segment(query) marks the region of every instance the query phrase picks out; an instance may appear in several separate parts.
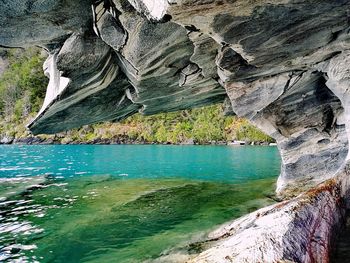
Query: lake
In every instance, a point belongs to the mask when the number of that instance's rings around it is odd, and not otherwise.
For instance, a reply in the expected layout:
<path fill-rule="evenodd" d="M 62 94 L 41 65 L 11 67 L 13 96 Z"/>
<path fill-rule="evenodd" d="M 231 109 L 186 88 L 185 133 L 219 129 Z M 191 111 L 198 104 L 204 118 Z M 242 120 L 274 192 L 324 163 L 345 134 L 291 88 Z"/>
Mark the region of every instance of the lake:
<path fill-rule="evenodd" d="M 10 145 L 0 147 L 0 262 L 106 262 L 151 262 L 162 255 L 184 250 L 188 253 L 192 253 L 190 243 L 201 240 L 210 231 L 219 225 L 274 202 L 267 197 L 273 193 L 276 179 L 280 170 L 280 157 L 276 147 L 192 146 L 126 145 L 63 145 L 31 146 Z"/>

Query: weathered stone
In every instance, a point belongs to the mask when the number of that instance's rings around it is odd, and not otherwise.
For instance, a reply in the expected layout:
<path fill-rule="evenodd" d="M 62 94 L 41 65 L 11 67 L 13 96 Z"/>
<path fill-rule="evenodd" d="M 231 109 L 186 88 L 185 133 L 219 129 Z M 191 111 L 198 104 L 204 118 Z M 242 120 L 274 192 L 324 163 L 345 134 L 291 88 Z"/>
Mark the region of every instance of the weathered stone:
<path fill-rule="evenodd" d="M 240 262 L 329 262 L 331 249 L 345 219 L 346 205 L 349 199 L 349 193 L 343 189 L 349 189 L 349 172 L 345 168 L 335 178 L 331 179 L 311 190 L 292 200 L 276 204 L 259 210 L 223 226 L 209 235 L 208 243 L 212 243 L 212 247 L 188 262 L 198 263 L 205 262 L 221 263 Z"/>
<path fill-rule="evenodd" d="M 153 114 L 159 112 L 178 110 L 195 106 L 205 105 L 214 102 L 222 101 L 224 97 L 225 91 L 211 75 L 204 76 L 200 67 L 196 62 L 200 63 L 200 59 L 196 58 L 195 46 L 191 41 L 185 28 L 171 22 L 156 24 L 150 22 L 136 13 L 116 3 L 116 7 L 121 10 L 120 21 L 128 35 L 128 40 L 119 54 L 120 64 L 135 90 L 131 95 L 132 101 L 143 105 L 142 112 L 145 114 Z M 196 68 L 194 74 L 185 73 L 191 68 Z M 214 56 L 212 55 L 212 65 L 214 65 Z M 209 44 L 215 47 L 214 43 Z M 190 75 L 188 79 L 186 74 Z M 198 48 L 196 52 L 200 52 Z"/>
<path fill-rule="evenodd" d="M 120 23 L 115 16 L 116 14 L 111 6 L 110 10 L 106 10 L 103 6 L 103 2 L 97 6 L 93 5 L 94 25 L 94 29 L 96 34 L 101 37 L 101 39 L 115 50 L 118 51 L 123 48 L 127 39 L 127 35 Z"/>
<path fill-rule="evenodd" d="M 132 103 L 127 97 L 125 91 L 132 88 L 116 63 L 117 58 L 113 51 L 103 42 L 94 36 L 90 36 L 73 34 L 65 43 L 61 49 L 50 55 L 46 63 L 46 73 L 50 78 L 49 84 L 43 107 L 38 116 L 28 127 L 36 134 L 44 132 L 53 133 L 83 125 L 108 120 L 118 120 L 123 118 L 138 111 L 140 105 Z M 89 110 L 89 114 L 85 113 Z"/>
<path fill-rule="evenodd" d="M 330 49 L 323 49 L 322 54 L 315 56 L 310 60 L 303 58 L 309 58 L 319 50 L 338 41 L 340 36 L 345 33 L 349 25 L 348 14 L 349 5 L 348 1 L 312 1 L 301 1 L 296 2 L 283 0 L 273 1 L 240 1 L 202 0 L 198 1 L 186 0 L 173 0 L 169 6 L 167 13 L 171 15 L 173 20 L 184 26 L 193 26 L 202 32 L 207 34 L 220 43 L 236 52 L 245 61 L 253 67 L 239 78 L 251 78 L 255 76 L 271 75 L 296 69 L 301 69 L 323 60 L 330 56 L 334 51 Z"/>
<path fill-rule="evenodd" d="M 37 45 L 44 46 L 60 45 L 68 36 L 74 32 L 83 32 L 91 26 L 92 21 L 91 8 L 90 6 L 91 0 L 74 1 L 54 0 L 37 1 L 27 0 L 19 1 L 5 0 L 0 2 L 0 46 L 7 47 L 25 47 Z"/>
<path fill-rule="evenodd" d="M 167 9 L 168 5 L 168 1 L 166 0 L 140 0 L 142 1 L 136 0 L 131 0 L 128 2 L 133 5 L 138 12 L 142 13 L 152 20 L 159 20 L 163 18 L 166 14 Z"/>
<path fill-rule="evenodd" d="M 217 42 L 207 35 L 203 33 L 199 32 L 195 29 L 186 27 L 187 30 L 195 30 L 189 32 L 188 35 L 189 39 L 193 42 L 194 48 L 193 54 L 190 59 L 190 60 L 201 68 L 203 76 L 205 77 L 218 78 L 217 68 L 215 63 L 216 57 L 221 46 Z"/>

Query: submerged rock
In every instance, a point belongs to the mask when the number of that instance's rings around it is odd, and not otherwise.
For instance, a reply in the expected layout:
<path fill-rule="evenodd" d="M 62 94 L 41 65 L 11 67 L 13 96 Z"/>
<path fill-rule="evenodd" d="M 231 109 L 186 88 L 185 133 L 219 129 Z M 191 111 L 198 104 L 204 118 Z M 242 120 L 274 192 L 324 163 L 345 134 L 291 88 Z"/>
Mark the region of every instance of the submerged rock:
<path fill-rule="evenodd" d="M 4 204 L 1 204 L 1 201 L 7 200 L 8 198 L 22 193 L 34 187 L 36 187 L 40 185 L 45 183 L 47 179 L 46 178 L 45 176 L 37 176 L 33 177 L 28 177 L 6 178 L 0 178 L 0 202 L 0 206 L 4 206 Z"/>

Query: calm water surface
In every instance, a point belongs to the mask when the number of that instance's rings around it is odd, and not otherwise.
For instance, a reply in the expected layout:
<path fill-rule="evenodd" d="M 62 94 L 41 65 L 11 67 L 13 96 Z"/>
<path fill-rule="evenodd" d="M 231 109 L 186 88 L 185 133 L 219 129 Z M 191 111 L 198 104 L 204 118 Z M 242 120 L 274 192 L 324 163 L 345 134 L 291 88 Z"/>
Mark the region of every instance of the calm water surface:
<path fill-rule="evenodd" d="M 273 192 L 275 179 L 279 172 L 280 161 L 277 149 L 273 147 L 192 146 L 128 146 L 124 145 L 108 146 L 87 145 L 53 146 L 0 146 L 0 262 L 73 262 L 140 262 L 151 261 L 177 247 L 185 248 L 192 241 L 196 241 L 218 225 L 273 202 L 265 196 Z"/>

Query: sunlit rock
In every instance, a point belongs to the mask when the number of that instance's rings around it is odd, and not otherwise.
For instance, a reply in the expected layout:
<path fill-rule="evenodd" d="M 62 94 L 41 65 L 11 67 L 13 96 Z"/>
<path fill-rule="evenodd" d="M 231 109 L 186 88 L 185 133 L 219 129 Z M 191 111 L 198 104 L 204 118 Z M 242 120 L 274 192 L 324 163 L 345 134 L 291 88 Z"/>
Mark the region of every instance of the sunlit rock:
<path fill-rule="evenodd" d="M 188 262 L 198 263 L 211 262 L 215 263 L 242 262 L 329 262 L 332 249 L 335 243 L 337 235 L 341 230 L 341 226 L 345 221 L 346 208 L 343 201 L 349 198 L 349 193 L 344 189 L 349 189 L 349 169 L 343 169 L 335 178 L 328 181 L 290 201 L 286 201 L 259 210 L 223 226 L 210 234 L 207 242 L 213 246 Z"/>

